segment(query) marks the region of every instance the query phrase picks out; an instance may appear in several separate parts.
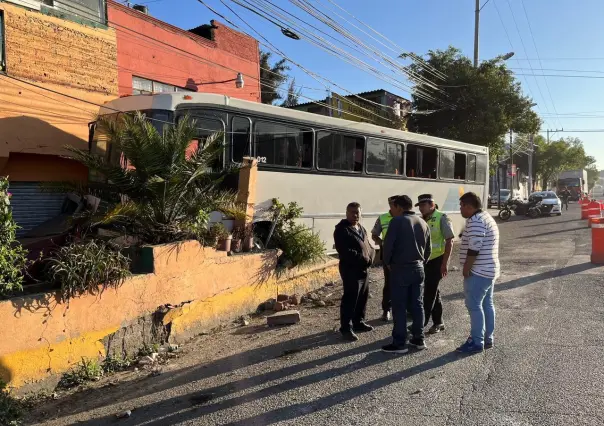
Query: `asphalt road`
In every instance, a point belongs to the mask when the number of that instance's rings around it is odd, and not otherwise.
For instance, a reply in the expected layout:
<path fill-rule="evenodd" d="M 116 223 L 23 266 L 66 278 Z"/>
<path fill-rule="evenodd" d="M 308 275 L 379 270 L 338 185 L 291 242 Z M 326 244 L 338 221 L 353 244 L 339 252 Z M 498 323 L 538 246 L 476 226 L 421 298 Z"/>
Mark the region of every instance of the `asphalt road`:
<path fill-rule="evenodd" d="M 83 424 L 88 425 L 411 425 L 601 425 L 604 421 L 604 269 L 589 264 L 590 234 L 575 204 L 571 209 L 560 217 L 532 219 L 519 218 L 500 224 L 502 275 L 495 288 L 497 316 L 495 348 L 474 356 L 460 356 L 452 351 L 469 335 L 469 319 L 463 300 L 461 272 L 452 272 L 442 284 L 447 331 L 428 338 L 428 350 L 398 356 L 379 352 L 380 346 L 387 342 L 392 325 L 371 321 L 377 328 L 356 343 L 341 343 L 336 332 L 338 307 L 302 308 L 302 324 L 270 330 L 262 326 L 262 319 L 255 319 L 249 327 L 230 328 L 214 335 L 199 337 L 185 346 L 184 354 L 155 378 L 135 372 L 116 377 L 123 383 L 109 385 L 105 382 L 94 388 L 42 406 L 34 414 L 51 420 L 35 423 L 49 425 Z M 380 316 L 381 270 L 372 270 L 372 294 L 369 317 L 374 319 Z M 133 416 L 117 421 L 116 414 L 130 408 Z M 330 299 L 338 299 L 339 284 Z"/>

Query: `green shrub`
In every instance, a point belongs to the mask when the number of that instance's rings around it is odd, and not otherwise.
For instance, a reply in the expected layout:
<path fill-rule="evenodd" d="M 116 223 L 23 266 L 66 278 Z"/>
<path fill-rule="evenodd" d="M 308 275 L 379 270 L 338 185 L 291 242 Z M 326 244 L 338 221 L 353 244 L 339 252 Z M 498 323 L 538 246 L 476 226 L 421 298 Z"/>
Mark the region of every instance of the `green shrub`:
<path fill-rule="evenodd" d="M 103 369 L 97 360 L 82 358 L 75 368 L 63 374 L 57 386 L 60 389 L 69 389 L 83 384 L 87 382 L 99 380 L 104 374 Z"/>
<path fill-rule="evenodd" d="M 9 296 L 23 290 L 22 284 L 24 279 L 24 271 L 28 263 L 27 258 L 27 251 L 21 247 L 16 240 L 16 231 L 18 228 L 12 217 L 10 206 L 10 201 L 11 195 L 8 191 L 9 184 L 7 177 L 0 177 L 0 296 Z"/>
<path fill-rule="evenodd" d="M 295 220 L 301 217 L 303 210 L 296 202 L 291 202 L 287 205 L 280 203 L 278 199 L 273 199 L 273 205 L 271 209 L 272 219 L 275 223 L 273 238 L 276 247 L 283 250 L 279 260 L 281 265 L 290 268 L 309 265 L 324 260 L 325 254 L 325 247 L 319 235 L 303 224 L 297 224 Z"/>
<path fill-rule="evenodd" d="M 117 356 L 110 356 L 112 355 L 106 357 L 103 361 L 101 366 L 104 373 L 107 374 L 119 372 L 124 370 L 128 368 L 132 365 L 134 361 L 130 358 L 124 358 Z"/>
<path fill-rule="evenodd" d="M 21 424 L 20 419 L 23 416 L 24 406 L 23 402 L 13 397 L 8 389 L 7 385 L 0 379 L 0 425 L 13 426 L 17 426 Z"/>
<path fill-rule="evenodd" d="M 45 262 L 44 276 L 47 281 L 61 288 L 63 298 L 67 300 L 85 293 L 96 294 L 108 288 L 118 288 L 129 275 L 130 259 L 119 252 L 112 249 L 108 244 L 98 240 L 91 240 L 81 243 L 73 243 L 60 248 L 51 255 Z"/>

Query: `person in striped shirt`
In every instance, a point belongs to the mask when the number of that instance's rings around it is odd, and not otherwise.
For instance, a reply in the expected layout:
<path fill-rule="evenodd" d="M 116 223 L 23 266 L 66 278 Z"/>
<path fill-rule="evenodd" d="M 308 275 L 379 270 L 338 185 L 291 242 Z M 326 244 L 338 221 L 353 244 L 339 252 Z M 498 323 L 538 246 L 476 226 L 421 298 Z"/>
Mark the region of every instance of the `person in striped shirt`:
<path fill-rule="evenodd" d="M 494 283 L 500 274 L 500 265 L 498 257 L 499 245 L 499 231 L 496 222 L 488 212 L 482 210 L 482 203 L 479 196 L 469 191 L 460 197 L 460 212 L 466 220 L 466 226 L 461 236 L 460 253 L 460 261 L 463 268 L 465 303 L 470 316 L 471 328 L 470 336 L 464 344 L 457 348 L 458 352 L 471 354 L 493 347 L 493 336 L 495 325 L 495 310 L 493 300 Z"/>

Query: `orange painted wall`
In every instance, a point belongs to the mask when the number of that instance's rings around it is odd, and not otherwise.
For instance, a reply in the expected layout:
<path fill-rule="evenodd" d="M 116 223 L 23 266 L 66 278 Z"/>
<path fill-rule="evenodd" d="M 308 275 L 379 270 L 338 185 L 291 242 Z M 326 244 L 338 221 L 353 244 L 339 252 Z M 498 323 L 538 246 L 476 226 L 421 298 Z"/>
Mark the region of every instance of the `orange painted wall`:
<path fill-rule="evenodd" d="M 7 166 L 13 176 L 19 167 L 23 180 L 42 180 L 49 174 L 47 169 L 37 170 L 38 159 L 33 161 L 23 169 L 26 159 L 13 154 L 45 154 L 55 170 L 50 176 L 58 181 L 80 174 L 66 169 L 67 163 L 56 156 L 67 154 L 62 146 L 71 145 L 87 149 L 88 122 L 92 121 L 98 111 L 98 106 L 53 93 L 47 89 L 95 104 L 101 104 L 118 96 L 117 81 L 117 49 L 114 29 L 92 28 L 6 3 L 0 3 L 0 10 L 4 12 L 6 47 L 6 75 L 0 75 L 0 157 L 4 158 L 0 165 L 5 165 L 0 174 L 5 175 Z"/>
<path fill-rule="evenodd" d="M 171 321 L 171 338 L 176 339 L 194 328 L 210 329 L 225 320 L 233 320 L 238 315 L 254 311 L 260 302 L 277 295 L 277 291 L 302 293 L 337 277 L 337 269 L 332 262 L 320 266 L 321 279 L 311 281 L 305 271 L 297 271 L 278 281 L 274 274 L 277 257 L 276 252 L 230 256 L 226 253 L 202 247 L 196 242 L 153 247 L 155 273 L 131 277 L 118 290 L 109 290 L 97 296 L 86 295 L 73 299 L 68 303 L 60 301 L 55 292 L 10 299 L 0 302 L 0 317 L 2 321 L 0 332 L 0 378 L 17 387 L 41 380 L 65 371 L 84 357 L 96 358 L 105 355 L 102 339 L 139 317 L 156 311 L 159 306 L 167 304 L 177 305 L 186 301 L 192 301 L 183 307 L 169 312 L 163 321 Z"/>
<path fill-rule="evenodd" d="M 109 25 L 114 27 L 117 33 L 119 84 L 119 95 L 132 95 L 132 75 L 185 88 L 191 88 L 200 92 L 217 93 L 252 101 L 260 102 L 259 67 L 258 41 L 215 21 L 214 40 L 210 40 L 166 23 L 110 0 L 108 4 Z M 211 82 L 230 80 L 236 77 L 238 71 L 246 75 L 244 88 L 237 89 L 234 82 L 211 84 Z M 232 71 L 221 67 L 221 65 L 237 71 Z"/>

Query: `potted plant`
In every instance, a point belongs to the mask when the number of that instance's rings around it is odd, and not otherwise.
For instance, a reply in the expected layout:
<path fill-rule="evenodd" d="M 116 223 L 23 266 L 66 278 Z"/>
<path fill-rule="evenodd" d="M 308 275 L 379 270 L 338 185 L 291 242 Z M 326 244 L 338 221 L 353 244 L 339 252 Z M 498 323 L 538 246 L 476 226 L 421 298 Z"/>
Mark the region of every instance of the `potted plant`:
<path fill-rule="evenodd" d="M 211 241 L 212 241 L 217 249 L 226 251 L 230 251 L 231 241 L 231 237 L 223 223 L 220 222 L 213 224 L 210 230 Z"/>
<path fill-rule="evenodd" d="M 242 242 L 245 235 L 244 229 L 241 227 L 237 227 L 233 229 L 231 245 L 231 250 L 234 252 L 238 253 L 242 251 Z"/>

